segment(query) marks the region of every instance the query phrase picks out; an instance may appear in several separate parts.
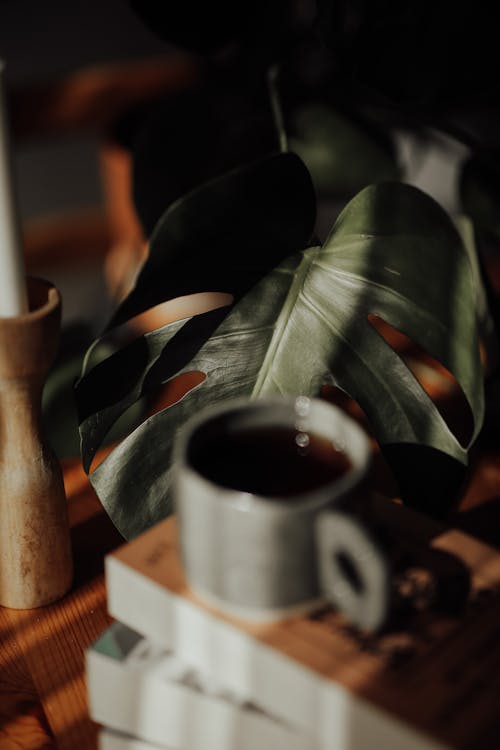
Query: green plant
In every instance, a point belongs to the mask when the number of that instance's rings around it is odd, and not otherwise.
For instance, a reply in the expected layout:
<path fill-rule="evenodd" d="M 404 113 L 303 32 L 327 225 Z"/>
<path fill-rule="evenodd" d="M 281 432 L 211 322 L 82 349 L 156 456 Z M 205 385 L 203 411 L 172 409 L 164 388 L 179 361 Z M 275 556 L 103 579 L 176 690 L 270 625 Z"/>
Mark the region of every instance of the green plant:
<path fill-rule="evenodd" d="M 202 371 L 204 379 L 175 404 L 146 419 L 89 475 L 111 518 L 125 537 L 133 536 L 172 511 L 170 492 L 171 452 L 176 432 L 190 414 L 209 403 L 236 395 L 255 397 L 273 392 L 317 395 L 325 383 L 334 383 L 359 402 L 408 499 L 439 515 L 457 489 L 470 447 L 481 429 L 484 407 L 478 326 L 491 327 L 474 251 L 465 245 L 451 220 L 433 200 L 415 188 L 392 181 L 366 186 L 345 205 L 322 246 L 315 236 L 315 197 L 310 175 L 302 160 L 291 152 L 265 156 L 207 182 L 176 200 L 167 189 L 170 205 L 156 223 L 150 242 L 150 253 L 130 295 L 123 301 L 105 330 L 106 335 L 146 309 L 166 300 L 201 291 L 226 291 L 234 296 L 234 305 L 167 325 L 140 337 L 94 367 L 88 360 L 76 389 L 84 466 L 87 472 L 113 423 L 139 400 L 182 372 Z M 311 96 L 290 95 L 292 77 L 283 72 L 283 96 L 279 102 L 274 86 L 272 100 L 282 151 L 293 144 L 311 166 L 318 198 L 341 192 L 352 194 L 367 175 L 372 180 L 398 177 L 389 141 L 360 120 L 350 141 L 371 155 L 367 169 L 360 168 L 351 182 L 340 179 L 335 155 L 316 159 L 318 142 L 323 155 L 332 129 L 347 134 L 350 117 L 332 113 L 331 102 L 321 112 L 311 107 Z M 472 414 L 473 428 L 462 445 L 410 371 L 374 328 L 369 315 L 376 315 L 410 337 L 456 377 Z M 437 462 L 440 468 L 439 499 L 419 497 L 426 489 L 420 478 Z M 258 77 L 271 60 L 261 51 L 255 66 Z M 225 41 L 232 28 L 220 30 Z M 347 140 L 336 154 L 348 151 Z M 280 46 L 290 52 L 280 35 Z"/>

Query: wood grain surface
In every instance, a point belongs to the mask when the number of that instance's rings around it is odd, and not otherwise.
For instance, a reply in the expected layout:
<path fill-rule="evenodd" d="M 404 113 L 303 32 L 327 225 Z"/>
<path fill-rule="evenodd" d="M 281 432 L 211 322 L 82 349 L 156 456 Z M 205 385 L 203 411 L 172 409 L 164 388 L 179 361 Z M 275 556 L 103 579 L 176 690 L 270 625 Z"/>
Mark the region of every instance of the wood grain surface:
<path fill-rule="evenodd" d="M 69 594 L 53 605 L 38 609 L 19 611 L 0 607 L 0 750 L 57 748 L 71 750 L 93 750 L 96 746 L 96 728 L 88 716 L 84 671 L 84 651 L 110 623 L 106 610 L 106 599 L 103 575 L 103 555 L 123 541 L 110 522 L 89 485 L 78 458 L 63 463 L 71 527 L 76 582 Z"/>

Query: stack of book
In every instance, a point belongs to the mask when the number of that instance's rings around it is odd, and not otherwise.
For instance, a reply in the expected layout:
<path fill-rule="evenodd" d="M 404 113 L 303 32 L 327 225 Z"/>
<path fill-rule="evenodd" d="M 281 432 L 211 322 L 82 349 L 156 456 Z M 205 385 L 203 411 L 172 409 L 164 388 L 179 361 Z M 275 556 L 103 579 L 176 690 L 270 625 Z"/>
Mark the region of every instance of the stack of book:
<path fill-rule="evenodd" d="M 498 715 L 498 667 L 500 663 L 500 558 L 497 551 L 459 531 L 420 527 L 415 513 L 404 532 L 421 541 L 427 561 L 430 549 L 444 566 L 446 580 L 456 587 L 458 579 L 450 570 L 468 571 L 468 582 L 461 611 L 447 611 L 445 607 L 422 608 L 417 576 L 409 577 L 403 585 L 416 587 L 416 602 L 377 635 L 362 634 L 327 605 L 308 615 L 269 624 L 252 624 L 231 618 L 204 604 L 189 590 L 178 555 L 176 518 L 164 520 L 106 558 L 106 577 L 109 613 L 117 620 L 87 652 L 87 682 L 91 717 L 100 724 L 100 750 L 147 750 L 155 747 L 182 750 L 431 750 L 454 747 L 496 748 L 500 726 Z"/>

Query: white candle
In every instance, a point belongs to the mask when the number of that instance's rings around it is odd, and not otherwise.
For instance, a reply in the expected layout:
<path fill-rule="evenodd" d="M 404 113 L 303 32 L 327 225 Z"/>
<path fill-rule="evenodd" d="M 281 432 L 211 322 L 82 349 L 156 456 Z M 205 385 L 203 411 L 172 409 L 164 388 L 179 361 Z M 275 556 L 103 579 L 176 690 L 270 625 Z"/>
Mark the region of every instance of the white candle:
<path fill-rule="evenodd" d="M 13 176 L 11 156 L 9 145 L 9 138 L 5 96 L 4 91 L 4 65 L 0 59 L 0 317 L 12 317 L 25 313 L 28 309 L 25 279 L 25 272 L 19 221 L 17 211 L 15 195 L 13 187 Z"/>

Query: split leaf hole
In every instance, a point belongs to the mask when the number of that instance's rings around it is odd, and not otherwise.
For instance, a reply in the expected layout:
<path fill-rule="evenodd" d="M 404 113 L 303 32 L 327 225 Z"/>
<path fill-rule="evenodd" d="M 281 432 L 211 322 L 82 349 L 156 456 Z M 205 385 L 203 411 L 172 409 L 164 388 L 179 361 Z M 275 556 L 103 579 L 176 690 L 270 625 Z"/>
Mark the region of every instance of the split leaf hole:
<path fill-rule="evenodd" d="M 450 371 L 413 340 L 376 314 L 368 314 L 368 321 L 391 347 L 401 358 L 424 390 L 431 399 L 448 426 L 463 446 L 467 445 L 472 435 L 474 426 L 472 412 L 459 383 Z"/>

